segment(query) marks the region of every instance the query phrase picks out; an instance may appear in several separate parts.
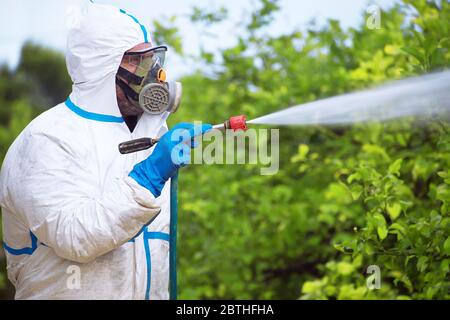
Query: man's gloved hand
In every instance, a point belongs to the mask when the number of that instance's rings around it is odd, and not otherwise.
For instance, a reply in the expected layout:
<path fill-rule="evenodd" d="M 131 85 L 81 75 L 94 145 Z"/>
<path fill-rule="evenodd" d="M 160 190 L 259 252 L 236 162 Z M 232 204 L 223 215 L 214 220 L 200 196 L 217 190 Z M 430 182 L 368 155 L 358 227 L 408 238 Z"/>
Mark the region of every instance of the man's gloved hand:
<path fill-rule="evenodd" d="M 189 123 L 179 123 L 161 137 L 152 154 L 145 160 L 135 165 L 134 169 L 130 172 L 129 176 L 152 193 L 155 197 L 159 197 L 164 186 L 168 179 L 175 175 L 178 169 L 186 165 L 190 162 L 190 148 L 196 147 L 194 137 L 201 135 L 212 128 L 210 124 L 196 125 Z"/>

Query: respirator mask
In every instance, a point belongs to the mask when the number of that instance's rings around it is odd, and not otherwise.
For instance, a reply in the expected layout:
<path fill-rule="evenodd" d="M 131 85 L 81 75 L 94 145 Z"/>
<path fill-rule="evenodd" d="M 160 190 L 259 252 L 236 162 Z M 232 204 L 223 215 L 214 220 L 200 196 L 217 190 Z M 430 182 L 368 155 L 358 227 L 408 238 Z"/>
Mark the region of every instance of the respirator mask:
<path fill-rule="evenodd" d="M 123 58 L 125 63 L 137 71 L 131 72 L 123 67 L 119 67 L 116 78 L 116 83 L 124 92 L 128 99 L 133 105 L 142 109 L 143 111 L 153 115 L 158 115 L 167 112 L 173 113 L 176 112 L 180 104 L 182 92 L 182 87 L 181 83 L 172 81 L 166 83 L 166 73 L 163 68 L 167 46 L 158 46 L 143 51 L 135 52 L 126 52 Z M 121 79 L 127 80 L 127 83 Z"/>

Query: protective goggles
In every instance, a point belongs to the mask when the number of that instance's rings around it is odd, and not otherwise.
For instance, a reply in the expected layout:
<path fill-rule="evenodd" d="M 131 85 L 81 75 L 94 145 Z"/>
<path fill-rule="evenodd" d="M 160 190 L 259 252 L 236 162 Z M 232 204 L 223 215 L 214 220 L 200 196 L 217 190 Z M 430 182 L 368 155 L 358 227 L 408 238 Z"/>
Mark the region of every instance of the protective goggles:
<path fill-rule="evenodd" d="M 164 69 L 165 57 L 167 50 L 167 46 L 158 46 L 141 51 L 125 52 L 122 62 L 137 70 L 133 73 L 124 68 L 119 67 L 119 75 L 128 81 L 128 83 L 140 86 L 144 85 L 144 83 L 155 82 L 166 82 L 166 73 Z"/>

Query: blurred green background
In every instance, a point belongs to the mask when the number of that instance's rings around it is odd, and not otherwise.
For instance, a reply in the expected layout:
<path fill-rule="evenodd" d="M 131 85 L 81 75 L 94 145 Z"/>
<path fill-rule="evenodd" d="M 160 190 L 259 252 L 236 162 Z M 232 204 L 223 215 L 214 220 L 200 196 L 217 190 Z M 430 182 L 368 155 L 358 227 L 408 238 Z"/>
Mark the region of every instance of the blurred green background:
<path fill-rule="evenodd" d="M 394 122 L 364 124 L 335 128 L 316 127 L 280 128 L 280 171 L 274 176 L 261 176 L 258 165 L 222 165 L 192 166 L 180 172 L 179 273 L 179 297 L 186 299 L 446 299 L 450 298 L 449 263 L 450 259 L 450 123 L 444 119 L 435 119 L 419 127 L 413 118 Z M 166 43 L 183 59 L 196 62 L 200 67 L 183 76 L 184 93 L 182 106 L 169 122 L 200 120 L 217 124 L 231 115 L 243 113 L 252 118 L 292 105 L 375 85 L 390 80 L 446 68 L 450 65 L 450 4 L 446 1 L 404 0 L 382 12 L 380 29 L 367 28 L 365 17 L 358 27 L 344 28 L 334 19 L 320 25 L 313 24 L 278 35 L 267 33 L 279 8 L 279 1 L 261 0 L 256 2 L 235 44 L 213 52 L 204 47 L 196 56 L 183 52 L 184 43 L 174 20 L 154 21 L 153 32 L 155 43 Z M 2 159 L 13 140 L 32 119 L 47 108 L 64 101 L 72 89 L 62 54 L 29 41 L 22 49 L 18 65 L 14 68 L 4 65 L 0 67 L 0 155 Z M 194 7 L 189 21 L 201 28 L 219 25 L 229 17 L 226 8 Z M 0 298 L 13 298 L 13 290 L 6 278 L 4 250 L 0 249 Z M 369 265 L 380 265 L 382 282 L 379 290 L 369 290 L 366 284 Z"/>

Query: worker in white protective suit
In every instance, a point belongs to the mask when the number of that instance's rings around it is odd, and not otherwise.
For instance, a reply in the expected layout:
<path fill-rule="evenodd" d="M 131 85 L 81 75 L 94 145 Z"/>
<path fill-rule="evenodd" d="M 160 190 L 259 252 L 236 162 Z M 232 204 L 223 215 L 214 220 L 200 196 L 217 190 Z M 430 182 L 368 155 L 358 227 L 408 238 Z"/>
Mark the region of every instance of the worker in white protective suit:
<path fill-rule="evenodd" d="M 72 92 L 66 101 L 41 114 L 28 125 L 11 146 L 2 166 L 0 181 L 0 200 L 3 223 L 3 245 L 6 252 L 8 277 L 16 289 L 16 299 L 168 299 L 169 205 L 169 181 L 178 169 L 189 162 L 191 142 L 196 130 L 207 131 L 210 125 L 195 128 L 190 124 L 183 123 L 168 131 L 164 121 L 168 113 L 176 109 L 181 92 L 179 84 L 165 82 L 164 61 L 165 47 L 154 47 L 145 28 L 135 17 L 124 11 L 110 6 L 89 3 L 83 9 L 79 20 L 69 32 L 66 58 L 68 70 L 74 84 Z M 154 149 L 122 156 L 118 151 L 118 144 L 133 138 L 162 137 Z M 156 100 L 151 98 L 153 90 L 160 96 Z M 178 137 L 172 138 L 178 130 Z"/>

